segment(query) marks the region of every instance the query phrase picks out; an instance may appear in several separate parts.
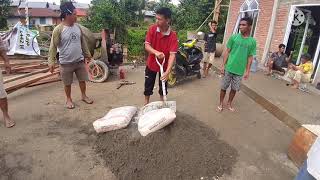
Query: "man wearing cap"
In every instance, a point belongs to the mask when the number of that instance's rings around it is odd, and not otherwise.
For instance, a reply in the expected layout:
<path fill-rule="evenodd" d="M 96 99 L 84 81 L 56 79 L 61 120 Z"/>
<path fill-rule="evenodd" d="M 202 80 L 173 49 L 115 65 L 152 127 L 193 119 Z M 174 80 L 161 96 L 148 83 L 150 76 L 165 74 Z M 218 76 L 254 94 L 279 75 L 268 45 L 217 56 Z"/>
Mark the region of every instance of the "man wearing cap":
<path fill-rule="evenodd" d="M 57 60 L 56 58 L 57 48 L 59 51 L 59 55 L 58 62 L 59 60 L 61 78 L 64 84 L 64 88 L 66 96 L 66 107 L 69 109 L 73 109 L 75 106 L 72 100 L 71 95 L 71 85 L 73 82 L 73 74 L 75 73 L 79 82 L 79 86 L 81 91 L 82 97 L 82 101 L 88 104 L 92 104 L 93 102 L 86 94 L 86 82 L 88 79 L 88 74 L 86 70 L 84 59 L 89 60 L 92 58 L 90 52 L 86 43 L 79 24 L 76 23 L 76 15 L 75 8 L 71 2 L 66 2 L 60 6 L 61 12 L 62 23 L 57 26 L 53 31 L 49 52 L 49 57 L 48 61 L 50 72 L 54 72 L 54 66 Z"/>
<path fill-rule="evenodd" d="M 301 64 L 298 66 L 296 66 L 292 64 L 289 65 L 288 78 L 290 78 L 292 82 L 291 87 L 297 89 L 302 81 L 302 83 L 306 83 L 310 82 L 312 73 L 313 73 L 313 65 L 311 61 L 311 57 L 309 54 L 305 54 L 301 56 Z"/>

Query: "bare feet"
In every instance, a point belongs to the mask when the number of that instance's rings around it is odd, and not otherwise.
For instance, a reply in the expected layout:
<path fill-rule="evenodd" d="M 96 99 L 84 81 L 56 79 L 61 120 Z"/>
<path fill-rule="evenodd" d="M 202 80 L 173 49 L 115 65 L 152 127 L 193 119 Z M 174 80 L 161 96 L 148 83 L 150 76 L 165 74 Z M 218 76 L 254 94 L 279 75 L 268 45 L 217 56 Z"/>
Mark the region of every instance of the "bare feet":
<path fill-rule="evenodd" d="M 13 120 L 12 121 L 10 117 L 6 117 L 4 118 L 5 124 L 5 125 L 7 128 L 11 128 L 11 127 L 15 126 L 15 122 Z"/>
<path fill-rule="evenodd" d="M 83 96 L 82 101 L 88 104 L 93 104 L 93 100 L 92 100 L 88 97 L 87 96 Z"/>
<path fill-rule="evenodd" d="M 295 84 L 291 86 L 291 88 L 296 89 L 300 88 L 299 87 L 299 85 L 295 85 Z"/>

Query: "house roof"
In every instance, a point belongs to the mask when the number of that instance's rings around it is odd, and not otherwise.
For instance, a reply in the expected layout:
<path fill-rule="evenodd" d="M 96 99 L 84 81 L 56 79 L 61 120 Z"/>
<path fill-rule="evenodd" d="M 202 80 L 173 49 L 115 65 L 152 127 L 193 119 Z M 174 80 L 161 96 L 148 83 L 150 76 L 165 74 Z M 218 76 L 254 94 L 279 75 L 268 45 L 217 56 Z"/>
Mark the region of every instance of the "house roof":
<path fill-rule="evenodd" d="M 74 3 L 72 4 L 76 7 L 74 8 L 81 9 L 89 9 L 90 7 L 90 5 L 85 3 Z"/>
<path fill-rule="evenodd" d="M 10 5 L 11 6 L 17 6 L 15 7 L 19 6 L 20 2 L 20 0 L 13 0 Z"/>
<path fill-rule="evenodd" d="M 60 9 L 60 5 L 56 5 L 52 3 L 44 2 L 28 2 L 28 7 L 31 8 L 49 8 L 54 10 L 58 10 Z M 11 6 L 18 6 L 20 8 L 25 8 L 26 6 L 26 2 L 23 0 L 13 0 L 11 4 Z M 85 9 L 89 9 L 90 7 L 90 5 L 89 4 L 81 3 L 73 3 L 76 8 Z"/>
<path fill-rule="evenodd" d="M 32 8 L 28 10 L 29 12 L 29 17 L 60 17 L 60 13 L 51 9 L 43 8 Z M 12 16 L 17 17 L 23 16 L 27 15 L 25 13 L 25 9 L 18 9 L 18 8 L 14 11 Z"/>
<path fill-rule="evenodd" d="M 82 17 L 83 16 L 87 16 L 87 10 L 85 9 L 75 9 L 76 13 L 77 16 L 81 16 Z"/>
<path fill-rule="evenodd" d="M 47 8 L 55 10 L 59 10 L 60 8 L 60 6 L 59 5 L 55 5 L 51 3 L 45 2 L 28 2 L 28 7 L 31 8 Z M 17 7 L 20 8 L 25 8 L 27 6 L 26 2 L 21 2 L 21 4 Z"/>

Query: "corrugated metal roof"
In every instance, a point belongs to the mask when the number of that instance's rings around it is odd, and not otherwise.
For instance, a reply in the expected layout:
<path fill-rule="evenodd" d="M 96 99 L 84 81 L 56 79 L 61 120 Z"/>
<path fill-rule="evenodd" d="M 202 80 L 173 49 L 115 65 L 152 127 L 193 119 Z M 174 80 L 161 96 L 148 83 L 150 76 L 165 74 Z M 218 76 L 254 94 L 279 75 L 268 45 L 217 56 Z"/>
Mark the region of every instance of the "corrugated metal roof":
<path fill-rule="evenodd" d="M 31 8 L 47 8 L 55 10 L 59 10 L 60 8 L 60 6 L 59 5 L 55 5 L 51 3 L 43 2 L 28 2 L 28 7 Z M 26 6 L 26 2 L 21 2 L 21 5 L 20 3 L 19 8 L 25 8 Z"/>

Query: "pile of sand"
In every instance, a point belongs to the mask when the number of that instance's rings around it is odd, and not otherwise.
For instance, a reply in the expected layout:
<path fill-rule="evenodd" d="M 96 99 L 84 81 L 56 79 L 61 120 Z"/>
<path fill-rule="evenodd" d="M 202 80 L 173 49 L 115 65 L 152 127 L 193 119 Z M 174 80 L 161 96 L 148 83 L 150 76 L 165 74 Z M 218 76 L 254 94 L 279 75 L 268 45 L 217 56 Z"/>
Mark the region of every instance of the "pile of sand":
<path fill-rule="evenodd" d="M 163 129 L 145 137 L 141 137 L 134 122 L 128 128 L 98 135 L 97 141 L 95 145 L 95 149 L 105 161 L 106 164 L 119 179 L 128 179 L 151 180 L 163 179 L 167 180 L 176 179 L 200 179 L 201 177 L 210 178 L 220 177 L 225 173 L 230 173 L 238 155 L 235 149 L 220 139 L 213 129 L 211 129 L 201 122 L 193 119 L 193 117 L 179 113 L 177 113 L 177 119 L 171 124 Z"/>

